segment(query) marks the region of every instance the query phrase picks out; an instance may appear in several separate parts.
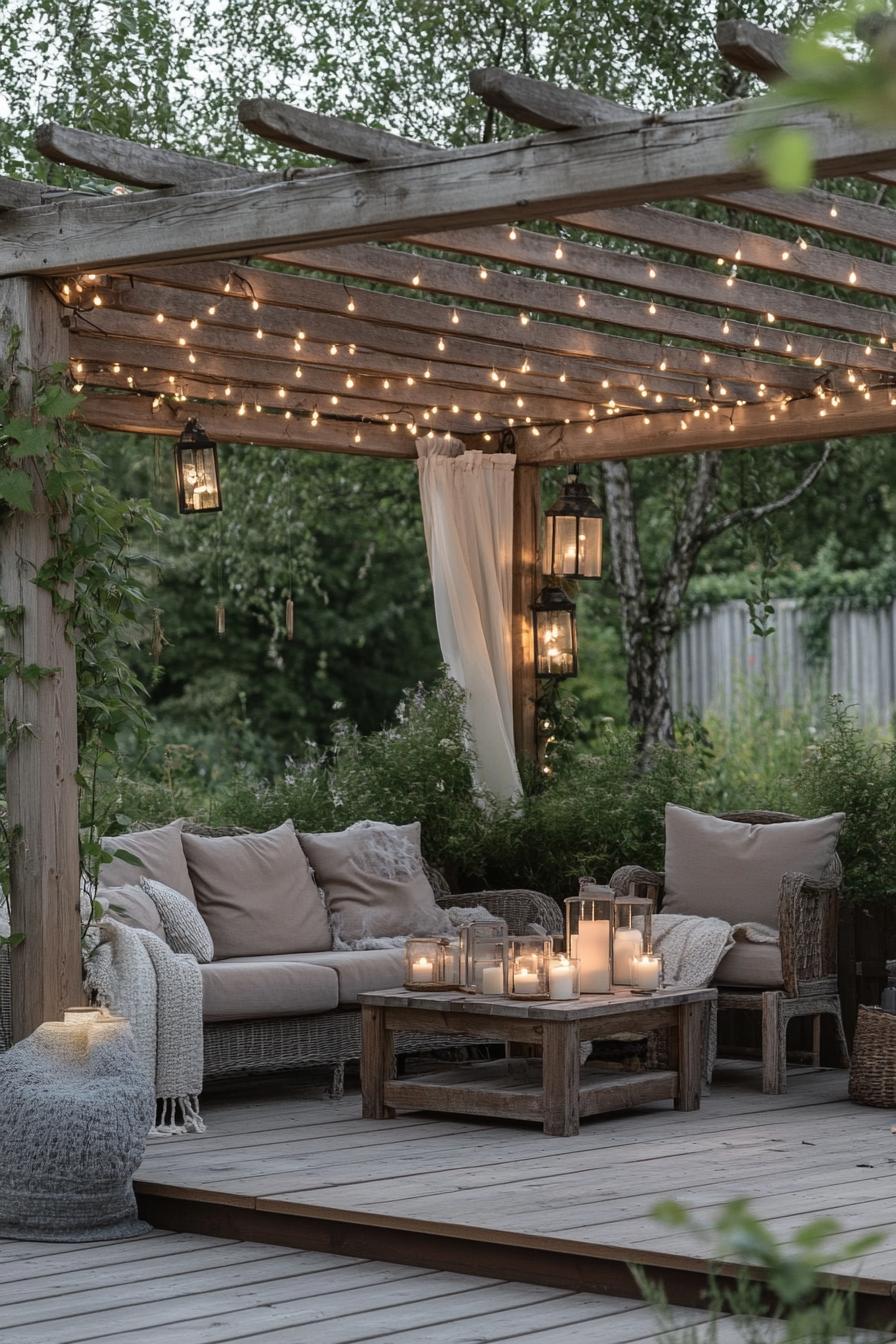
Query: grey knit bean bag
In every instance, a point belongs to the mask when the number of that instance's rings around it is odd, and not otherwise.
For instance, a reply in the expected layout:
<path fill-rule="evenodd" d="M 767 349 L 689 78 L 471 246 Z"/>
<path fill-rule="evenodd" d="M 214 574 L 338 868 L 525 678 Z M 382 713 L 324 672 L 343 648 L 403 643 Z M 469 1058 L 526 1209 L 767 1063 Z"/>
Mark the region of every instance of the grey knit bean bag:
<path fill-rule="evenodd" d="M 94 1241 L 129 1237 L 149 1232 L 149 1226 L 138 1219 L 132 1177 L 142 1158 L 146 1137 L 155 1119 L 155 1091 L 139 1059 L 129 1028 L 115 1034 L 91 1032 L 87 1027 L 71 1029 L 60 1023 L 47 1023 L 0 1056 L 0 1237 L 47 1241 Z"/>

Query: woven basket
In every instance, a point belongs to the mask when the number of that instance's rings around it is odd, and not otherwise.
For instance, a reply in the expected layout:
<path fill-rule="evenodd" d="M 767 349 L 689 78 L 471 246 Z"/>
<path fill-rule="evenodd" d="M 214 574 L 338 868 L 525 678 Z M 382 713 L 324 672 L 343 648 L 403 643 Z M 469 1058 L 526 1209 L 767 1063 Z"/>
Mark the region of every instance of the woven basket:
<path fill-rule="evenodd" d="M 875 1107 L 896 1109 L 896 1015 L 876 1007 L 860 1006 L 852 1054 L 849 1082 L 849 1099 L 855 1103 Z"/>

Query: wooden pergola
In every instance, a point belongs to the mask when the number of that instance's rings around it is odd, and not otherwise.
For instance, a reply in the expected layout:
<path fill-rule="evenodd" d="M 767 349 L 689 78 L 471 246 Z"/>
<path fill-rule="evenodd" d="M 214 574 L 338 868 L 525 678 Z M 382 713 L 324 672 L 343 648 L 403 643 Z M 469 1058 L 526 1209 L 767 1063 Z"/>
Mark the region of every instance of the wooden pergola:
<path fill-rule="evenodd" d="M 32 414 L 33 371 L 68 361 L 75 386 L 87 391 L 76 417 L 106 430 L 173 436 L 195 415 L 213 437 L 231 442 L 415 460 L 415 437 L 450 432 L 472 447 L 515 450 L 514 623 L 514 718 L 518 750 L 534 751 L 535 682 L 529 609 L 539 584 L 540 468 L 553 464 L 746 447 L 888 431 L 896 424 L 896 325 L 885 302 L 896 294 L 893 266 L 838 248 L 836 237 L 874 241 L 885 258 L 896 243 L 896 210 L 817 189 L 787 195 L 765 188 L 751 155 L 736 155 L 731 138 L 751 104 L 742 102 L 646 116 L 597 96 L 492 69 L 473 72 L 471 87 L 486 104 L 539 131 L 521 139 L 447 150 L 260 97 L 240 104 L 241 123 L 265 139 L 339 165 L 261 172 L 53 124 L 38 130 L 37 145 L 45 156 L 124 186 L 109 196 L 0 178 L 0 302 L 5 330 L 18 329 L 13 409 Z M 55 668 L 53 677 L 5 680 L 13 924 L 26 938 L 13 952 L 14 1033 L 21 1037 L 81 994 L 75 660 L 63 613 L 31 577 L 52 552 L 52 511 L 33 463 L 36 510 L 13 515 L 2 536 L 2 600 L 25 614 L 5 631 L 7 651 L 22 664 Z M 804 103 L 775 114 L 776 123 L 811 133 L 818 177 L 866 176 L 885 186 L 896 182 L 896 129 L 862 130 Z M 739 23 L 721 26 L 719 45 L 740 66 L 769 77 L 786 66 L 786 51 L 775 36 Z M 707 200 L 732 212 L 725 225 L 655 203 Z M 750 215 L 780 220 L 779 237 L 748 227 Z M 568 238 L 569 233 L 626 241 L 626 248 Z M 653 259 L 653 247 L 681 253 L 688 264 Z"/>

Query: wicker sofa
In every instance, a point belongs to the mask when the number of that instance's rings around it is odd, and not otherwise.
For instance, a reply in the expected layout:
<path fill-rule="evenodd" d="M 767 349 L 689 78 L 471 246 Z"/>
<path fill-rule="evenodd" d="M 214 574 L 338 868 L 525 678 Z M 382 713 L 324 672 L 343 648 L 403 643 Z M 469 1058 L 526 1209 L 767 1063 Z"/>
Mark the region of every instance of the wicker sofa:
<path fill-rule="evenodd" d="M 331 1093 L 341 1096 L 345 1064 L 361 1057 L 361 1028 L 357 994 L 366 989 L 390 988 L 402 982 L 403 952 L 399 947 L 369 951 L 335 951 L 217 961 L 201 966 L 204 994 L 204 1068 L 206 1081 L 254 1073 L 265 1073 L 309 1066 L 326 1066 L 332 1069 Z M 427 864 L 426 869 L 438 904 L 444 908 L 483 906 L 494 915 L 505 919 L 511 932 L 524 934 L 533 924 L 553 933 L 561 931 L 561 914 L 556 902 L 542 893 L 524 889 L 451 894 L 442 875 Z M 8 949 L 0 946 L 0 1043 L 6 1048 L 11 1041 Z M 457 1046 L 460 1038 L 416 1033 L 399 1036 L 398 1052 L 410 1054 Z M 289 997 L 276 983 L 278 976 L 292 992 L 299 983 L 306 986 L 310 1010 L 298 1014 L 285 1008 Z M 232 1008 L 241 1002 L 240 975 L 244 970 L 255 991 L 252 1009 L 241 1016 Z M 259 1008 L 259 987 L 264 1004 L 265 980 L 271 980 L 271 1001 L 282 997 L 284 1005 L 265 1015 Z M 211 828 L 189 824 L 190 833 L 213 837 L 240 833 L 237 828 Z"/>

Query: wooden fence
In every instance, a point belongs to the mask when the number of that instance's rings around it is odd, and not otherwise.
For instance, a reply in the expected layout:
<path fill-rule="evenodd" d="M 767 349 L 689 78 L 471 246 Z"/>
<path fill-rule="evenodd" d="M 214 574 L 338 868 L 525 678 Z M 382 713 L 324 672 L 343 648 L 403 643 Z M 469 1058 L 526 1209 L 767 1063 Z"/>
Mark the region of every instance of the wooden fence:
<path fill-rule="evenodd" d="M 673 707 L 677 713 L 711 711 L 727 718 L 745 689 L 762 690 L 774 704 L 795 708 L 821 702 L 834 693 L 841 694 L 865 722 L 890 729 L 896 700 L 896 603 L 873 613 L 846 609 L 833 612 L 829 624 L 828 655 L 821 663 L 810 660 L 806 645 L 807 613 L 795 598 L 775 602 L 774 633 L 763 639 L 752 632 L 745 602 L 730 602 L 701 611 L 680 635 L 673 651 L 671 679 Z"/>

